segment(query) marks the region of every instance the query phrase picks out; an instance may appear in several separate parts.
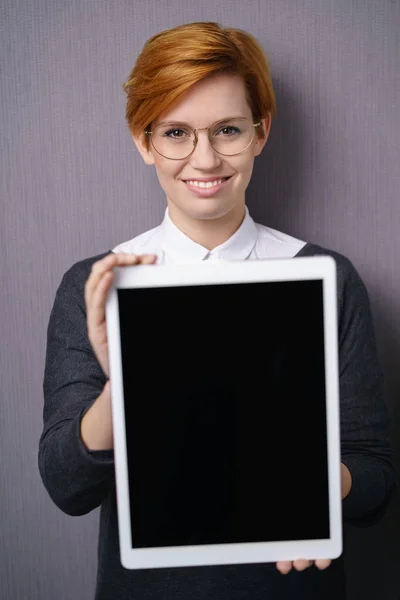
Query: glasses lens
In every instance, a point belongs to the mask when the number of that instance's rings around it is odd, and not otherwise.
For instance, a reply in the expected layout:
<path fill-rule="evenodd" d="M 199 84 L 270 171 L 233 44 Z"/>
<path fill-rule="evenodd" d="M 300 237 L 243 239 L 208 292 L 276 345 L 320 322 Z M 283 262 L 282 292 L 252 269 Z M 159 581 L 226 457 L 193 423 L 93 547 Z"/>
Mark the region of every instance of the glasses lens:
<path fill-rule="evenodd" d="M 249 120 L 242 118 L 244 119 L 235 119 L 224 122 L 221 122 L 213 126 L 211 130 L 212 145 L 217 152 L 224 155 L 234 155 L 244 151 L 252 142 L 254 135 L 254 126 Z"/>
<path fill-rule="evenodd" d="M 213 125 L 210 130 L 211 143 L 213 147 L 218 153 L 229 156 L 237 154 L 244 151 L 251 143 L 255 133 L 253 124 L 247 119 L 241 118 L 218 122 Z M 195 135 L 193 130 L 188 125 L 168 123 L 159 125 L 153 130 L 151 138 L 155 150 L 163 156 L 172 159 L 181 159 L 185 158 L 192 152 L 195 142 Z"/>
<path fill-rule="evenodd" d="M 184 158 L 190 154 L 193 149 L 195 137 L 192 129 L 188 126 L 168 123 L 160 125 L 155 128 L 152 133 L 152 143 L 157 152 L 158 152 L 165 157 L 173 159 L 179 159 Z"/>

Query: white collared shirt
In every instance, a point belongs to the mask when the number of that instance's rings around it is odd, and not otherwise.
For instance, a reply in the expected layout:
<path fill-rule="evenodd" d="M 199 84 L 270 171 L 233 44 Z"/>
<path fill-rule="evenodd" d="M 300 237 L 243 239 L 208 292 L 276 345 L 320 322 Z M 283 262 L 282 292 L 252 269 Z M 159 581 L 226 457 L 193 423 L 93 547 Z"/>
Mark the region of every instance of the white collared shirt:
<path fill-rule="evenodd" d="M 276 230 L 254 222 L 246 206 L 245 217 L 238 230 L 226 241 L 211 251 L 192 240 L 176 227 L 170 219 L 167 208 L 163 221 L 160 225 L 116 246 L 112 251 L 130 254 L 157 254 L 157 264 L 188 263 L 194 263 L 206 260 L 251 260 L 271 258 L 285 258 L 294 257 L 307 243 Z"/>

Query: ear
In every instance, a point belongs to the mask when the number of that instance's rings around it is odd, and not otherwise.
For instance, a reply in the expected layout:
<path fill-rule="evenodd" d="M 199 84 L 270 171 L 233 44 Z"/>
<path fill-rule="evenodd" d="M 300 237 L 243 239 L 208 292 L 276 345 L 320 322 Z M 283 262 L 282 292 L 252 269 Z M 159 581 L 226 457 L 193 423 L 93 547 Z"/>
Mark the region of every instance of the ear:
<path fill-rule="evenodd" d="M 271 113 L 268 113 L 268 116 L 262 120 L 261 124 L 263 129 L 263 137 L 259 137 L 257 136 L 255 145 L 254 150 L 254 155 L 257 156 L 261 153 L 267 141 L 270 132 L 271 126 Z"/>
<path fill-rule="evenodd" d="M 150 145 L 148 150 L 145 144 L 145 135 L 144 133 L 137 137 L 132 134 L 132 138 L 144 161 L 148 165 L 153 165 L 155 162 L 151 147 Z"/>

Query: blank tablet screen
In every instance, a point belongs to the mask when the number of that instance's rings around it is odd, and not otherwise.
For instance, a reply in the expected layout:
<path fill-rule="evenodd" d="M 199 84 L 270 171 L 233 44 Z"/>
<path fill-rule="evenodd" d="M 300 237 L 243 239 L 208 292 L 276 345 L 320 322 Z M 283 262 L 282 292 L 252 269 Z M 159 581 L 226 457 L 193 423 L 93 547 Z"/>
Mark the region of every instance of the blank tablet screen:
<path fill-rule="evenodd" d="M 126 289 L 118 289 L 132 542 L 136 548 L 228 543 L 325 539 L 330 537 L 329 514 L 322 280 L 308 280 Z"/>

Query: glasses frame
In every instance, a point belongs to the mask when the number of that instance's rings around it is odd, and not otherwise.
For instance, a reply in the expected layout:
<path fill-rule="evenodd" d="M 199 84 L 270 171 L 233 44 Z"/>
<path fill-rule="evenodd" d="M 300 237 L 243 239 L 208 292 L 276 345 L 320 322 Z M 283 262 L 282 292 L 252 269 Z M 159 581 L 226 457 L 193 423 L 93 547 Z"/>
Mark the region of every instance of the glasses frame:
<path fill-rule="evenodd" d="M 216 125 L 225 123 L 230 120 L 241 120 L 249 122 L 254 128 L 260 126 L 262 122 L 257 123 L 253 123 L 248 119 L 244 117 L 234 117 L 225 119 L 214 122 L 209 127 L 201 128 L 193 128 L 186 123 L 168 122 L 158 125 L 152 130 L 145 130 L 144 133 L 148 136 L 150 136 L 151 145 L 158 154 L 169 160 L 183 160 L 189 158 L 197 147 L 198 139 L 197 131 L 208 131 L 208 138 L 214 151 L 223 156 L 236 156 L 241 154 L 247 150 L 253 142 L 255 130 L 253 128 L 253 135 L 248 145 L 242 151 L 232 154 L 224 154 L 215 149 L 213 145 L 213 140 L 214 136 L 211 137 L 210 133 L 210 129 Z M 153 132 L 161 125 L 177 125 L 184 125 L 192 131 L 194 135 L 193 148 L 189 154 L 181 158 L 172 158 L 164 155 L 158 151 L 153 142 L 152 137 Z"/>

